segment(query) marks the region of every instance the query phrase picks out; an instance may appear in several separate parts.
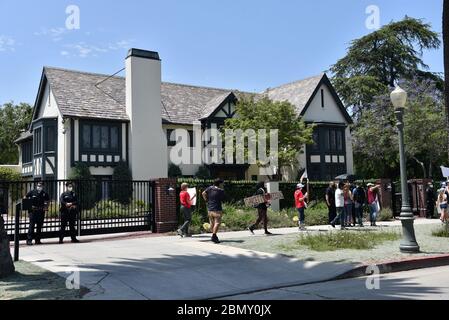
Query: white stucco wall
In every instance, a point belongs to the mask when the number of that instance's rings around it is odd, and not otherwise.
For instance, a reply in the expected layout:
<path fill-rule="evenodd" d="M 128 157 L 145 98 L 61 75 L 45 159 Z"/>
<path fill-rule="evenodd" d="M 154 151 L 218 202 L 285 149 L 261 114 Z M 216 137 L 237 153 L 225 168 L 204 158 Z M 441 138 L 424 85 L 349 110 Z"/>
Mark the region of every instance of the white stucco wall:
<path fill-rule="evenodd" d="M 303 118 L 307 122 L 319 122 L 342 123 L 348 123 L 340 110 L 327 85 L 323 84 L 317 92 Z M 322 107 L 321 100 L 321 90 L 324 90 L 324 108 Z"/>
<path fill-rule="evenodd" d="M 60 113 L 57 106 L 56 100 L 51 90 L 49 85 L 47 84 L 44 90 L 44 93 L 42 101 L 39 110 L 38 118 L 55 118 L 60 116 Z"/>

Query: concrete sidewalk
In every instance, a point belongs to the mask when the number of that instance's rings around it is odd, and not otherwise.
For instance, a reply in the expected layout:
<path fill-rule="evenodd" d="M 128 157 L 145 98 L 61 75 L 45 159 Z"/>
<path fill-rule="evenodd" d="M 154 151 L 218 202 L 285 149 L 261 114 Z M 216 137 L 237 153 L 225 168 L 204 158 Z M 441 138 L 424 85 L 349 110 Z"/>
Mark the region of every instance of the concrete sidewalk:
<path fill-rule="evenodd" d="M 262 235 L 251 236 L 249 231 L 224 233 L 220 235 L 222 245 L 212 244 L 209 240 L 209 235 L 202 235 L 191 238 L 142 236 L 135 238 L 113 239 L 85 238 L 80 240 L 92 242 L 59 245 L 51 244 L 21 248 L 21 259 L 35 264 L 43 268 L 59 274 L 63 277 L 69 276 L 70 272 L 79 271 L 81 285 L 92 291 L 83 298 L 91 299 L 209 299 L 240 294 L 246 292 L 263 290 L 330 280 L 352 270 L 356 265 L 348 263 L 331 263 L 307 262 L 274 254 L 264 253 L 226 246 L 243 237 L 266 237 Z M 273 230 L 277 235 L 297 233 L 297 228 Z M 399 221 L 380 224 L 386 226 L 400 225 Z M 328 226 L 318 226 L 309 229 L 323 230 L 331 228 Z M 417 223 L 436 223 L 428 220 L 417 220 Z"/>

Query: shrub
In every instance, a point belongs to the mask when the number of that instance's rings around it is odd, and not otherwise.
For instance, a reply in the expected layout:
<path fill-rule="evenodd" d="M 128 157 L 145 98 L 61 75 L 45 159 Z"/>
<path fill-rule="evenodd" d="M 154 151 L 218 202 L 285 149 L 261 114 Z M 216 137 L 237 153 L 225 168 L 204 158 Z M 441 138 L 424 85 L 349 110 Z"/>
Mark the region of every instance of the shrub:
<path fill-rule="evenodd" d="M 131 170 L 126 162 L 121 161 L 114 169 L 113 175 L 112 177 L 113 181 L 111 185 L 111 199 L 115 200 L 124 205 L 128 205 L 131 200 L 133 192 L 132 177 Z"/>
<path fill-rule="evenodd" d="M 174 164 L 170 164 L 168 170 L 168 176 L 171 178 L 177 178 L 182 176 L 182 171 L 179 166 L 178 166 Z"/>
<path fill-rule="evenodd" d="M 95 205 L 97 193 L 97 184 L 91 175 L 90 170 L 87 164 L 81 163 L 77 163 L 72 169 L 69 179 L 75 181 L 80 180 L 82 181 L 81 185 L 76 185 L 75 187 L 79 196 L 80 206 L 84 209 L 92 209 Z"/>
<path fill-rule="evenodd" d="M 394 218 L 392 210 L 389 208 L 385 208 L 381 210 L 378 216 L 378 221 L 390 221 Z"/>
<path fill-rule="evenodd" d="M 21 181 L 22 179 L 22 178 L 21 174 L 9 168 L 6 168 L 0 167 L 0 181 Z"/>
<path fill-rule="evenodd" d="M 207 168 L 206 166 L 200 166 L 196 174 L 195 173 L 196 178 L 201 179 L 210 179 L 211 177 L 210 172 Z"/>

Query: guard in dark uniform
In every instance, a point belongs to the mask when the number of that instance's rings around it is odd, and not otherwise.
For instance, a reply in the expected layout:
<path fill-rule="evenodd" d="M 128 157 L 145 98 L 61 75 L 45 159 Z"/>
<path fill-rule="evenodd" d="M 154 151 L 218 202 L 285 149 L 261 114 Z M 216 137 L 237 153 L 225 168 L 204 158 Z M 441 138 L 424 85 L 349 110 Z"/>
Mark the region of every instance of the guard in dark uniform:
<path fill-rule="evenodd" d="M 70 232 L 72 243 L 77 243 L 79 242 L 76 237 L 76 232 L 75 225 L 77 217 L 78 211 L 78 200 L 76 195 L 73 189 L 73 185 L 70 181 L 66 185 L 67 189 L 66 192 L 62 193 L 60 199 L 61 226 L 59 239 L 59 243 L 62 244 L 65 235 L 65 231 L 68 223 L 69 224 Z"/>
<path fill-rule="evenodd" d="M 436 200 L 434 188 L 432 183 L 428 183 L 427 187 L 426 188 L 426 213 L 427 219 L 432 219 L 434 215 L 435 206 Z"/>
<path fill-rule="evenodd" d="M 44 191 L 42 182 L 37 182 L 36 188 L 27 193 L 25 197 L 27 199 L 31 199 L 32 208 L 29 212 L 29 226 L 27 238 L 27 245 L 32 245 L 33 238 L 35 240 L 35 244 L 37 245 L 41 244 L 41 232 L 45 217 L 45 213 L 48 209 L 48 205 L 50 200 L 49 194 Z M 36 234 L 34 230 L 36 226 Z"/>

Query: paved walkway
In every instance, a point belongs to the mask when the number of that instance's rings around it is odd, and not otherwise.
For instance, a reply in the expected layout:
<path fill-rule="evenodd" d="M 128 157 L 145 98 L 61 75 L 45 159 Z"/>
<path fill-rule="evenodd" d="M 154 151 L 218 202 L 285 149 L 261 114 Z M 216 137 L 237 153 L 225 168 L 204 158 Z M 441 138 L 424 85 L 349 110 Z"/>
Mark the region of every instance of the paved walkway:
<path fill-rule="evenodd" d="M 214 245 L 209 240 L 209 235 L 202 235 L 191 238 L 143 236 L 135 238 L 111 239 L 100 239 L 96 237 L 81 238 L 84 243 L 59 245 L 50 241 L 45 245 L 20 248 L 21 259 L 66 277 L 73 271 L 79 270 L 81 285 L 88 288 L 91 292 L 84 299 L 208 299 L 254 291 L 329 280 L 352 269 L 355 265 L 347 263 L 330 263 L 306 262 L 279 255 L 258 252 L 226 246 L 243 237 L 250 237 L 249 231 L 221 234 L 222 245 Z M 278 235 L 298 232 L 296 228 L 274 230 Z M 416 224 L 438 223 L 438 221 L 417 220 Z M 328 230 L 329 226 L 318 226 L 309 229 Z M 399 221 L 380 224 L 385 225 L 400 225 Z M 265 237 L 259 234 L 251 237 Z"/>

